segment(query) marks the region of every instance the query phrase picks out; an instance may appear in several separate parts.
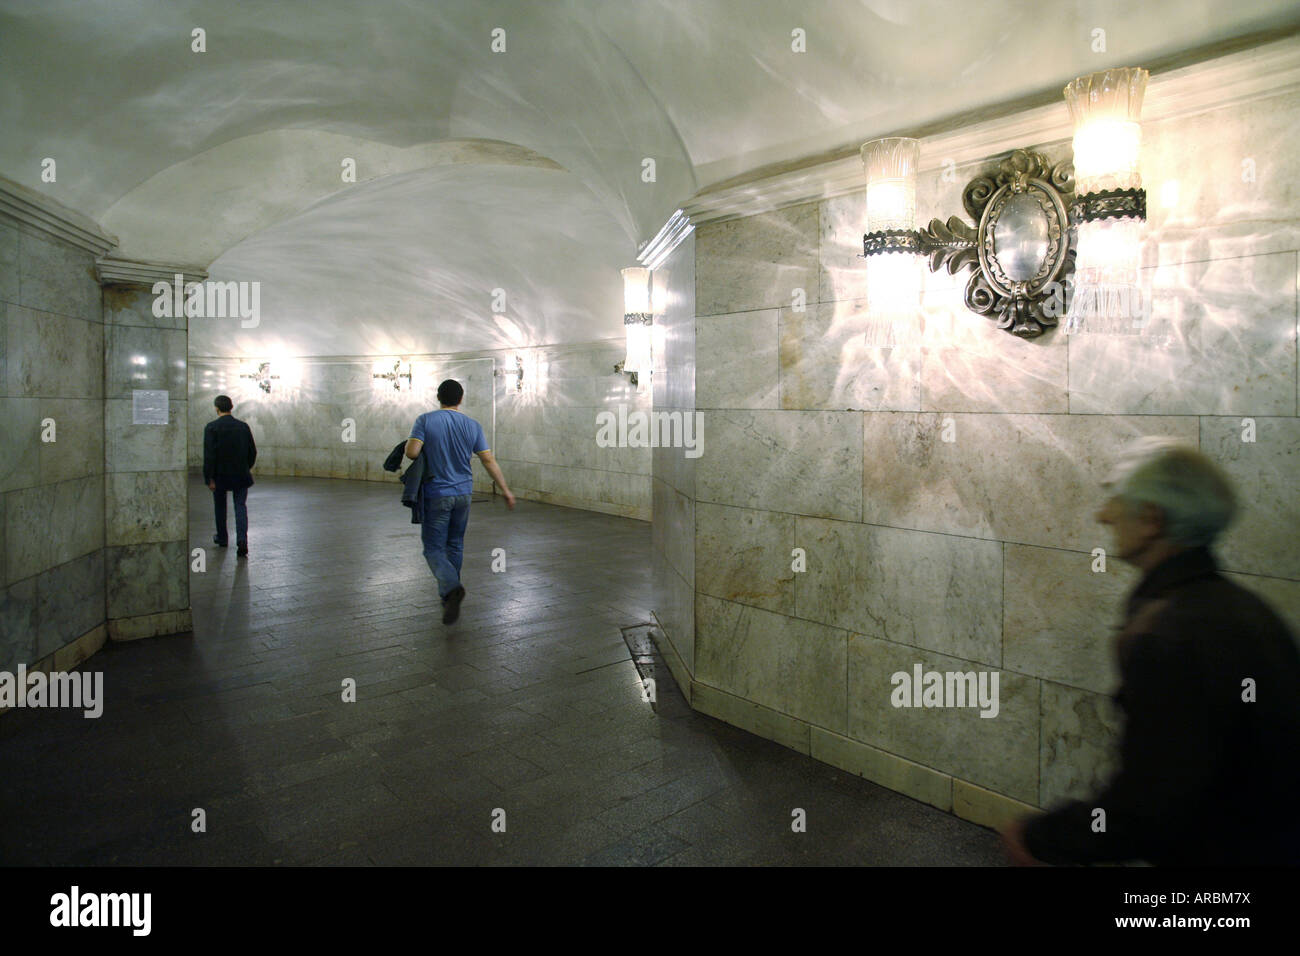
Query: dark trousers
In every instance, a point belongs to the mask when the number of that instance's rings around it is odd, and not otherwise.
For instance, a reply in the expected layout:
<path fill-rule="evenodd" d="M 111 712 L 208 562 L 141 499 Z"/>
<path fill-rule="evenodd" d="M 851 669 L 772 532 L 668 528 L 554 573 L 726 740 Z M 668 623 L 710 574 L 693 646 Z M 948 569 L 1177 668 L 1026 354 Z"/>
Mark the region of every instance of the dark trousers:
<path fill-rule="evenodd" d="M 239 547 L 247 547 L 247 530 L 248 524 L 246 503 L 248 488 L 230 489 L 233 497 L 237 542 Z M 213 491 L 217 544 L 226 545 L 228 541 L 226 498 L 226 490 L 219 487 Z"/>

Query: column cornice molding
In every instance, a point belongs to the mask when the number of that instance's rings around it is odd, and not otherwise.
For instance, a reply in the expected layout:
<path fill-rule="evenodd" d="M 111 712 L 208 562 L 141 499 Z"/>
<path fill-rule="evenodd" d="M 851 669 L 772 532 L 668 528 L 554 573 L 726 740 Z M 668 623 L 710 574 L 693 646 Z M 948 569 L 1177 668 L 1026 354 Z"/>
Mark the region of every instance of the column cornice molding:
<path fill-rule="evenodd" d="M 104 256 L 96 261 L 96 276 L 101 285 L 110 284 L 140 285 L 152 288 L 156 282 L 162 281 L 173 284 L 178 274 L 182 276 L 181 283 L 202 282 L 208 278 L 208 273 L 200 267 L 137 261 L 109 256 Z"/>
<path fill-rule="evenodd" d="M 96 222 L 44 194 L 6 178 L 0 176 L 0 215 L 97 256 L 101 256 L 118 244 L 117 239 L 103 230 Z"/>

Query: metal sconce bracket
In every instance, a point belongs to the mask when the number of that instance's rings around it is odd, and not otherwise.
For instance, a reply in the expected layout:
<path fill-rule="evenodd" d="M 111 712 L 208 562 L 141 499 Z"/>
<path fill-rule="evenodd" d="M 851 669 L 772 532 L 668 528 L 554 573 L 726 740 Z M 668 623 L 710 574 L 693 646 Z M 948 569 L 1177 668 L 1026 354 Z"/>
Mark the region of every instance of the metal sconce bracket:
<path fill-rule="evenodd" d="M 509 376 L 513 375 L 516 376 L 516 391 L 522 391 L 522 383 L 524 375 L 524 371 L 521 358 L 517 355 L 515 356 L 516 364 L 514 368 L 510 368 L 494 369 L 494 375 L 501 377 Z"/>
<path fill-rule="evenodd" d="M 412 386 L 413 379 L 411 369 L 409 363 L 406 372 L 401 371 L 402 360 L 396 360 L 392 371 L 384 373 L 372 373 L 372 378 L 387 380 L 392 382 L 394 390 L 401 392 L 401 379 L 406 378 L 408 391 Z"/>
<path fill-rule="evenodd" d="M 280 379 L 280 375 L 272 375 L 269 373 L 270 367 L 269 361 L 260 363 L 256 374 L 241 373 L 239 377 L 243 379 L 249 379 L 255 381 L 258 388 L 269 394 L 271 391 L 271 381 Z"/>
<path fill-rule="evenodd" d="M 1146 221 L 1146 190 L 1141 188 L 1131 188 L 1093 192 L 1076 196 L 1070 206 L 1070 222 L 1074 224 L 1112 219 L 1132 218 Z"/>
<path fill-rule="evenodd" d="M 973 272 L 964 295 L 965 306 L 975 313 L 996 318 L 999 328 L 1021 337 L 1036 337 L 1054 325 L 1065 310 L 1065 287 L 1074 269 L 1076 239 L 1069 205 L 1073 184 L 1073 163 L 1068 160 L 1054 165 L 1041 153 L 1017 149 L 999 163 L 995 173 L 973 179 L 963 191 L 963 206 L 975 225 L 969 224 L 955 215 L 947 220 L 933 219 L 926 228 L 914 231 L 894 230 L 864 235 L 864 257 L 891 252 L 910 252 L 927 257 L 930 272 L 945 268 L 950 275 L 968 267 Z"/>
<path fill-rule="evenodd" d="M 630 383 L 634 386 L 638 386 L 638 373 L 634 371 L 627 373 L 630 379 Z M 615 373 L 622 374 L 624 373 L 624 362 L 619 362 L 614 367 Z"/>

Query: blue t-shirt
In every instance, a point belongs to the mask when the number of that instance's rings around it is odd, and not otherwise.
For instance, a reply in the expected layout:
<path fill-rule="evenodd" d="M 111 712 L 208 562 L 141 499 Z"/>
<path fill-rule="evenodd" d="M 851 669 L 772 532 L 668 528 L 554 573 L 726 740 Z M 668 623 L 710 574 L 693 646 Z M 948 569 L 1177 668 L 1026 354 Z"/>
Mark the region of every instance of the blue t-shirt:
<path fill-rule="evenodd" d="M 471 459 L 473 454 L 488 449 L 483 429 L 477 421 L 457 411 L 440 409 L 422 414 L 416 419 L 410 437 L 424 442 L 421 452 L 425 455 L 429 472 L 424 485 L 424 495 L 430 499 L 472 493 Z"/>

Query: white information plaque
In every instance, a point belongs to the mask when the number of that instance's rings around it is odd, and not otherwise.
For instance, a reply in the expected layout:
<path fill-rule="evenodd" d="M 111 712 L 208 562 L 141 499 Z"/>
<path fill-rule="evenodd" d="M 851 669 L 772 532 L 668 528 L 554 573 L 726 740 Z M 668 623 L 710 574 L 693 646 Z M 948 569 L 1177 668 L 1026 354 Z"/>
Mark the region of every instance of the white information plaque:
<path fill-rule="evenodd" d="M 165 425 L 169 423 L 168 410 L 169 392 L 165 390 L 133 390 L 133 424 L 140 425 Z"/>

